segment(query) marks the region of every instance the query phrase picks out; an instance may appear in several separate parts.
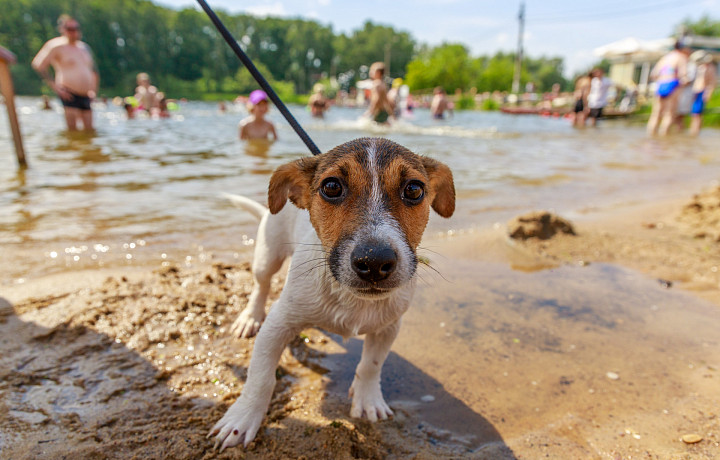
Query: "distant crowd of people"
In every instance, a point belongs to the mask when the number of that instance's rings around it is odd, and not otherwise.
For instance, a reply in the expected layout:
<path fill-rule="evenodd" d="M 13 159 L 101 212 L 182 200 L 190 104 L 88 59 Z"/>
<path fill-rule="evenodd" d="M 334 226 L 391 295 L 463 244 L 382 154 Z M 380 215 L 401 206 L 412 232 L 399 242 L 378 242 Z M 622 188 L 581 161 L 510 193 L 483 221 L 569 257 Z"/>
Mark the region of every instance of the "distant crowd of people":
<path fill-rule="evenodd" d="M 46 42 L 32 61 L 32 66 L 59 97 L 62 103 L 68 131 L 93 130 L 92 100 L 96 97 L 99 85 L 99 75 L 89 46 L 81 40 L 81 27 L 77 20 L 68 15 L 62 15 L 58 20 L 58 29 L 61 35 Z M 384 79 L 384 63 L 376 62 L 370 68 L 369 74 L 372 80 L 367 116 L 377 123 L 385 123 L 400 115 L 402 82 L 399 78 L 393 84 L 392 90 L 388 91 Z M 115 103 L 124 107 L 128 119 L 135 118 L 139 112 L 155 118 L 166 118 L 170 116 L 168 101 L 163 92 L 151 83 L 149 74 L 142 72 L 135 77 L 137 85 L 133 96 L 115 99 Z M 247 101 L 248 117 L 242 120 L 237 128 L 241 140 L 258 139 L 277 140 L 277 134 L 273 124 L 265 118 L 269 108 L 268 96 L 263 90 L 252 91 Z M 313 117 L 322 118 L 332 103 L 324 96 L 324 85 L 317 84 L 309 100 L 308 107 Z M 451 106 L 442 89 L 438 88 L 435 92 L 431 110 L 433 117 L 441 119 Z M 49 99 L 44 97 L 44 109 L 50 109 Z M 405 100 L 404 109 L 412 109 Z M 54 79 L 48 70 L 52 67 L 54 74 Z M 219 107 L 223 112 L 226 107 L 222 103 Z"/>
<path fill-rule="evenodd" d="M 699 134 L 705 104 L 712 94 L 717 82 L 716 69 L 712 55 L 702 50 L 693 52 L 682 39 L 677 41 L 674 49 L 659 60 L 650 75 L 655 84 L 652 111 L 647 127 L 648 134 L 667 135 L 673 127 L 684 128 L 686 116 L 690 116 L 690 134 Z M 82 41 L 80 23 L 69 15 L 62 15 L 58 20 L 59 36 L 45 43 L 32 61 L 32 66 L 61 99 L 68 131 L 93 130 L 92 103 L 99 86 L 99 75 L 88 45 Z M 365 86 L 367 105 L 365 117 L 379 124 L 386 124 L 400 117 L 403 113 L 410 114 L 414 106 L 409 90 L 399 77 L 393 81 L 389 91 L 386 84 L 385 67 L 382 62 L 374 62 L 369 69 L 369 78 Z M 574 88 L 573 126 L 595 126 L 608 103 L 608 97 L 613 83 L 599 67 L 577 79 Z M 138 73 L 135 94 L 115 102 L 124 106 L 128 118 L 134 118 L 138 112 L 154 118 L 169 118 L 169 102 L 163 93 L 151 84 L 149 74 Z M 240 122 L 238 129 L 240 139 L 277 139 L 275 128 L 266 118 L 269 108 L 268 96 L 263 90 L 255 90 L 246 101 L 249 116 Z M 308 110 L 313 117 L 322 118 L 333 104 L 325 95 L 325 86 L 316 83 L 308 103 Z M 453 104 L 440 86 L 434 89 L 429 106 L 431 117 L 440 120 L 453 111 Z M 638 92 L 628 90 L 622 103 L 627 107 L 633 104 Z M 551 104 L 553 97 L 559 94 L 560 86 L 555 84 L 549 100 L 541 102 Z M 48 73 L 51 66 L 54 71 L 54 78 Z M 49 102 L 45 98 L 44 107 L 49 108 Z M 219 110 L 224 111 L 224 103 Z"/>
<path fill-rule="evenodd" d="M 365 116 L 376 123 L 385 124 L 401 117 L 403 113 L 411 114 L 415 106 L 407 86 L 403 84 L 402 79 L 398 78 L 393 80 L 391 89 L 387 90 L 385 82 L 385 65 L 381 62 L 375 62 L 370 66 L 369 75 L 372 81 L 369 91 L 369 102 Z M 436 87 L 433 91 L 433 96 L 429 106 L 432 117 L 438 120 L 444 119 L 447 113 L 452 113 L 453 103 L 448 99 L 443 87 Z"/>
<path fill-rule="evenodd" d="M 99 82 L 99 74 L 89 46 L 81 40 L 82 34 L 79 22 L 71 16 L 64 14 L 58 18 L 58 28 L 60 36 L 49 40 L 41 48 L 32 61 L 32 66 L 41 76 L 46 83 L 59 97 L 63 106 L 65 119 L 68 131 L 84 130 L 93 131 L 92 101 L 96 98 Z M 134 118 L 137 111 L 142 111 L 154 117 L 165 118 L 169 116 L 168 101 L 164 94 L 151 84 L 148 73 L 140 73 L 137 77 L 137 86 L 134 96 L 126 98 L 117 103 L 124 105 L 128 118 Z M 43 109 L 50 109 L 49 99 L 43 98 Z M 49 72 L 51 66 L 54 72 L 54 79 Z"/>
<path fill-rule="evenodd" d="M 690 135 L 696 135 L 700 132 L 705 104 L 710 98 L 717 83 L 716 66 L 711 54 L 703 50 L 692 51 L 682 40 L 678 40 L 673 49 L 659 60 L 650 72 L 650 80 L 655 84 L 652 96 L 652 110 L 647 126 L 647 134 L 665 136 L 675 127 L 679 132 L 685 129 L 686 119 L 690 116 L 689 129 Z M 605 76 L 602 69 L 596 68 L 586 75 L 582 75 L 576 80 L 574 90 L 573 125 L 577 127 L 585 126 L 586 121 L 593 127 L 608 103 L 608 93 L 614 82 Z M 637 89 L 630 88 L 618 107 L 622 110 L 635 103 L 637 96 Z"/>

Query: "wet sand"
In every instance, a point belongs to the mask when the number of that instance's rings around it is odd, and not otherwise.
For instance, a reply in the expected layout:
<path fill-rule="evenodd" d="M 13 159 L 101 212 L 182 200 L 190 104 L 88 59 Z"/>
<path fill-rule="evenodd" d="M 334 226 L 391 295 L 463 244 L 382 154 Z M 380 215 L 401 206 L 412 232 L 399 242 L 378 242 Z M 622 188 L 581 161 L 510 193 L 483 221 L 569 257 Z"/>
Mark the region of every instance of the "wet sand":
<path fill-rule="evenodd" d="M 0 452 L 2 458 L 432 458 L 525 459 L 546 458 L 715 458 L 720 450 L 720 340 L 716 330 L 720 320 L 720 234 L 720 188 L 686 200 L 592 210 L 572 224 L 576 235 L 558 234 L 549 239 L 509 239 L 507 226 L 425 238 L 422 252 L 431 262 L 419 272 L 418 293 L 384 369 L 383 386 L 386 398 L 396 414 L 392 420 L 374 424 L 350 418 L 347 392 L 362 341 L 345 341 L 311 328 L 293 342 L 281 359 L 276 390 L 264 425 L 247 451 L 232 449 L 218 455 L 205 435 L 242 390 L 253 342 L 230 338 L 228 330 L 250 291 L 249 260 L 231 264 L 209 262 L 187 267 L 178 262 L 145 269 L 74 271 L 33 280 L 4 289 L 0 306 Z M 703 438 L 695 444 L 681 441 L 687 434 Z M 283 284 L 279 276 L 274 285 L 275 296 Z"/>

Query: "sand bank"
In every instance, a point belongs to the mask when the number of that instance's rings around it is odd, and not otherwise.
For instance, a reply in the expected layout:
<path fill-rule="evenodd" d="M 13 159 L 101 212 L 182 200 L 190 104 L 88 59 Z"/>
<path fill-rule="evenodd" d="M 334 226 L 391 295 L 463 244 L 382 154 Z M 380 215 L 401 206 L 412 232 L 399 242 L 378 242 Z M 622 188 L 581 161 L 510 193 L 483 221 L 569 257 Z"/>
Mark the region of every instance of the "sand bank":
<path fill-rule="evenodd" d="M 510 240 L 506 227 L 427 240 L 422 244 L 434 270 L 421 270 L 416 303 L 406 316 L 403 329 L 384 370 L 383 390 L 396 415 L 393 420 L 374 424 L 350 418 L 346 393 L 359 353 L 360 341 L 343 342 L 318 330 L 307 330 L 285 351 L 278 370 L 278 382 L 266 421 L 248 450 L 232 449 L 218 455 L 204 436 L 242 390 L 253 342 L 230 338 L 228 328 L 245 303 L 250 287 L 249 263 L 187 266 L 168 265 L 130 272 L 108 271 L 74 272 L 27 282 L 4 291 L 0 312 L 0 456 L 7 458 L 414 458 L 714 458 L 719 451 L 720 345 L 716 331 L 720 315 L 720 245 L 716 232 L 720 190 L 712 190 L 692 199 L 598 212 L 572 224 L 576 235 L 560 234 L 546 240 Z M 690 444 L 680 438 L 695 434 L 703 440 Z M 283 282 L 279 277 L 273 291 L 276 296 Z"/>

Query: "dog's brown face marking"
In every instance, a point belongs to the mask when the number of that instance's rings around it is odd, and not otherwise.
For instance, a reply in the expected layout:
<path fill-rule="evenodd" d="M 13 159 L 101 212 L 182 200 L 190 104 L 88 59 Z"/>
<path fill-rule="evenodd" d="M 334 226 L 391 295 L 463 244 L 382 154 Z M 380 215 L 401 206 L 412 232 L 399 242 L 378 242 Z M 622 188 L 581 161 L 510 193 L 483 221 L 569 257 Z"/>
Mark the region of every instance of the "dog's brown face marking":
<path fill-rule="evenodd" d="M 361 139 L 331 150 L 319 165 L 312 183 L 312 189 L 317 190 L 310 204 L 311 219 L 323 243 L 329 248 L 337 246 L 340 240 L 370 227 L 379 225 L 390 216 L 397 223 L 411 248 L 416 249 L 428 220 L 429 212 L 425 188 L 429 181 L 422 165 L 417 156 L 400 146 L 389 141 L 371 142 L 366 139 Z M 338 184 L 342 189 L 340 197 L 328 199 L 328 185 L 334 186 Z M 405 188 L 416 194 L 406 198 Z"/>
<path fill-rule="evenodd" d="M 399 254 L 400 266 L 406 273 L 394 277 L 409 278 L 414 272 L 416 264 L 415 252 L 428 221 L 430 206 L 443 217 L 449 217 L 454 211 L 455 194 L 451 172 L 447 166 L 434 160 L 416 155 L 404 147 L 385 139 L 362 138 L 344 144 L 316 157 L 303 159 L 281 167 L 274 173 L 270 183 L 269 200 L 271 212 L 278 212 L 288 198 L 299 207 L 308 209 L 311 221 L 324 247 L 331 252 L 331 267 L 343 264 L 343 259 L 354 245 L 362 241 L 385 241 Z"/>

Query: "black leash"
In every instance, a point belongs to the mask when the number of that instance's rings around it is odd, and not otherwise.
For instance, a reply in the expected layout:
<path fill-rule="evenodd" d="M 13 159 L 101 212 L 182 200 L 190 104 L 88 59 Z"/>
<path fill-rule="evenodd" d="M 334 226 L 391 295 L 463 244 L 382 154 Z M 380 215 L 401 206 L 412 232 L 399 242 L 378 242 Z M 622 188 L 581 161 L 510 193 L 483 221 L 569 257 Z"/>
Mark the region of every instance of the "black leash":
<path fill-rule="evenodd" d="M 275 92 L 267 81 L 254 65 L 250 58 L 246 55 L 237 42 L 215 13 L 204 0 L 197 0 L 200 5 L 228 44 L 264 91 L 268 94 L 268 96 L 291 126 L 309 149 L 314 156 L 322 153 L 309 136 L 299 124 Z"/>

